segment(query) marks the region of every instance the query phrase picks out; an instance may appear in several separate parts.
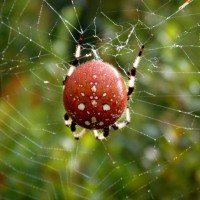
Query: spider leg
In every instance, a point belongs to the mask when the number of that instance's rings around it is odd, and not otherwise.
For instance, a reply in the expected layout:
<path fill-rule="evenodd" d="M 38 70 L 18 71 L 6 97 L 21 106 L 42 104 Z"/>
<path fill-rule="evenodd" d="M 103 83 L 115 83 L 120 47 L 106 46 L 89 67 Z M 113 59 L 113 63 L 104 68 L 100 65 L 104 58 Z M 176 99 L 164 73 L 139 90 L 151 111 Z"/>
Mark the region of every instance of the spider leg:
<path fill-rule="evenodd" d="M 101 140 L 106 139 L 109 135 L 109 127 L 106 127 L 104 128 L 102 133 L 98 133 L 98 131 L 97 130 L 93 130 L 93 131 L 95 138 Z"/>
<path fill-rule="evenodd" d="M 81 136 L 82 138 L 82 136 L 85 132 L 85 129 L 82 129 L 78 134 L 76 131 L 76 123 L 73 121 L 72 120 L 68 115 L 67 112 L 64 116 L 65 124 L 66 126 L 70 127 L 73 134 L 74 138 L 78 140 Z"/>
<path fill-rule="evenodd" d="M 65 113 L 64 117 L 65 125 L 69 127 L 72 123 L 72 121 L 70 117 L 69 117 L 67 113 Z"/>
<path fill-rule="evenodd" d="M 70 127 L 72 132 L 75 139 L 77 140 L 81 137 L 83 136 L 81 135 L 84 135 L 86 129 L 85 128 L 83 129 L 78 133 L 76 131 L 76 124 L 73 120 Z"/>
<path fill-rule="evenodd" d="M 131 72 L 127 72 L 127 73 L 129 80 L 128 84 L 127 99 L 129 100 L 131 94 L 133 93 L 135 85 L 135 77 L 137 68 L 139 65 L 139 64 L 143 50 L 144 50 L 144 45 L 141 46 L 143 47 L 141 47 L 139 52 L 138 55 L 133 63 L 133 68 L 132 66 Z M 126 126 L 130 123 L 130 110 L 128 106 L 128 104 L 125 113 L 126 111 L 126 117 L 125 121 L 124 121 L 120 123 L 114 123 L 112 126 L 112 128 L 116 130 L 116 129 L 120 129 L 125 127 Z"/>
<path fill-rule="evenodd" d="M 144 45 L 141 46 L 143 47 L 141 47 L 139 52 L 138 55 L 133 63 L 133 68 L 132 66 L 131 72 L 127 72 L 127 74 L 129 78 L 128 89 L 127 95 L 128 101 L 130 96 L 133 93 L 135 85 L 135 78 L 137 69 L 139 65 L 140 60 L 142 55 L 142 53 L 144 49 Z"/>
<path fill-rule="evenodd" d="M 70 65 L 69 64 L 69 69 L 67 75 L 66 75 L 64 80 L 63 81 L 63 90 L 65 86 L 65 83 L 68 77 L 71 76 L 71 75 L 74 71 L 78 64 L 81 52 L 81 48 L 83 37 L 81 34 L 78 42 L 76 46 L 75 54 L 74 55 L 74 59 Z M 76 132 L 76 123 L 72 121 L 72 119 L 68 116 L 67 112 L 64 116 L 65 125 L 71 128 L 71 130 L 75 139 L 79 139 L 85 132 L 85 129 L 84 129 L 79 133 Z"/>
<path fill-rule="evenodd" d="M 78 64 L 81 52 L 81 48 L 83 37 L 81 34 L 78 42 L 76 46 L 75 54 L 74 55 L 74 59 L 70 65 L 69 65 L 70 67 L 66 76 L 65 77 L 64 81 L 63 82 L 63 86 L 64 86 L 66 81 L 69 76 L 71 76 L 71 75 L 77 66 Z"/>
<path fill-rule="evenodd" d="M 128 105 L 125 111 L 126 113 L 126 117 L 125 121 L 118 123 L 114 123 L 112 126 L 112 128 L 116 130 L 119 129 L 123 128 L 129 124 L 130 122 L 130 111 L 128 107 Z"/>

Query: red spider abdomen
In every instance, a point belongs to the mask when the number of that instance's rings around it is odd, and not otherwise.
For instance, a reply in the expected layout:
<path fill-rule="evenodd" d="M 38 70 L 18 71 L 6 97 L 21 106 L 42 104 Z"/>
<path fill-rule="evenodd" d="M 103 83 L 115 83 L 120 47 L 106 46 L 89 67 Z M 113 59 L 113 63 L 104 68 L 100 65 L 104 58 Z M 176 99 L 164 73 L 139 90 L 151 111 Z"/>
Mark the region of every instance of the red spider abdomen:
<path fill-rule="evenodd" d="M 93 60 L 80 65 L 72 74 L 71 76 L 66 79 L 63 97 L 64 105 L 67 113 L 72 119 L 75 122 L 79 125 L 88 129 L 101 129 L 109 126 L 115 123 L 118 118 L 122 115 L 127 105 L 127 94 L 126 87 L 122 78 L 118 71 L 111 65 L 103 62 L 99 60 Z"/>

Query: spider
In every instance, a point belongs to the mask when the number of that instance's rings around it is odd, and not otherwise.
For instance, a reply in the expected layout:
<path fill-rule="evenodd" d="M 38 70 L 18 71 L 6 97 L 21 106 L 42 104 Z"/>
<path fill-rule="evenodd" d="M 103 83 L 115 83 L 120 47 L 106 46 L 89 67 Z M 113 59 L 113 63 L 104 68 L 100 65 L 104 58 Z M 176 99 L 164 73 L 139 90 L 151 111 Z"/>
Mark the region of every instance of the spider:
<path fill-rule="evenodd" d="M 63 100 L 66 113 L 64 116 L 65 125 L 71 128 L 71 130 L 75 139 L 79 139 L 84 134 L 86 129 L 92 130 L 96 139 L 103 140 L 109 135 L 109 131 L 112 127 L 114 130 L 123 128 L 130 123 L 130 111 L 128 105 L 128 101 L 134 89 L 136 71 L 139 64 L 142 53 L 144 49 L 144 45 L 141 47 L 138 55 L 133 63 L 133 66 L 130 72 L 127 72 L 127 76 L 129 80 L 128 85 L 128 90 L 127 90 L 123 79 L 119 72 L 110 64 L 99 59 L 88 61 L 82 64 L 79 64 L 79 60 L 81 52 L 81 49 L 83 38 L 81 34 L 75 50 L 74 59 L 72 63 L 69 67 L 69 70 L 63 82 Z M 117 121 L 125 111 L 126 120 L 118 123 Z M 76 124 L 84 128 L 79 132 L 76 131 Z M 98 129 L 102 129 L 102 133 L 99 133 Z"/>

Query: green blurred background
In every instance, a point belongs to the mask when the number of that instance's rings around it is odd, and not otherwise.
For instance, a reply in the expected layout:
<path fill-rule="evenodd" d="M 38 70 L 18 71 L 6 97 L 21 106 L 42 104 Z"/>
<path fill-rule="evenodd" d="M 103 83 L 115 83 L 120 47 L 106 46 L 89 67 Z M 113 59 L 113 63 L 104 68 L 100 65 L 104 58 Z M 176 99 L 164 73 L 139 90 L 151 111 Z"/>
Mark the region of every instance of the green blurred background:
<path fill-rule="evenodd" d="M 153 1 L 121 0 L 115 1 L 67 0 L 49 1 L 5 0 L 0 2 L 0 135 L 0 199 L 58 199 L 90 199 L 94 200 L 107 199 L 188 199 L 200 199 L 200 72 L 199 60 L 200 56 L 200 8 L 199 1 L 195 0 L 182 10 L 178 9 L 185 1 Z M 132 62 L 138 53 L 140 44 L 145 44 L 145 49 L 137 75 L 136 89 L 130 102 L 131 114 L 131 124 L 126 128 L 116 131 L 112 131 L 108 140 L 102 142 L 95 140 L 90 130 L 78 141 L 74 140 L 70 130 L 64 126 L 63 120 L 64 110 L 62 102 L 62 81 L 73 58 L 76 42 L 82 29 L 84 33 L 84 40 L 80 63 L 93 58 L 91 49 L 96 48 L 101 59 L 114 65 L 126 79 L 124 71 L 130 70 Z"/>

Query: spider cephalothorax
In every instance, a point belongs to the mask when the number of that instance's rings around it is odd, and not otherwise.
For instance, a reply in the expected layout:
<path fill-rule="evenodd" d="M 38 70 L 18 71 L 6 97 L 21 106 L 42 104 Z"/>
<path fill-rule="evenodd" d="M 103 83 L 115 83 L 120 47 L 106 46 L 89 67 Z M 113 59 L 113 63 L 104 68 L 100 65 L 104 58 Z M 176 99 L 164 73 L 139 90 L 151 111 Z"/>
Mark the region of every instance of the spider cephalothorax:
<path fill-rule="evenodd" d="M 125 127 L 130 121 L 130 114 L 127 102 L 134 89 L 134 85 L 135 79 L 136 69 L 139 63 L 140 59 L 144 46 L 140 50 L 139 54 L 134 63 L 130 73 L 128 71 L 127 75 L 129 79 L 129 87 L 127 91 L 122 77 L 118 71 L 111 65 L 98 59 L 96 60 L 89 61 L 78 66 L 78 63 L 80 55 L 82 41 L 83 37 L 81 36 L 78 44 L 76 48 L 74 61 L 70 67 L 69 71 L 65 78 L 63 82 L 64 88 L 63 99 L 66 112 L 67 112 L 64 117 L 66 125 L 71 127 L 74 137 L 77 139 L 83 135 L 86 129 L 92 129 L 96 138 L 99 139 L 103 139 L 108 136 L 110 127 L 116 129 Z M 121 116 L 124 112 L 126 109 L 126 120 L 120 123 L 115 123 Z M 82 126 L 84 129 L 79 133 L 76 132 L 76 125 Z M 97 129 L 102 129 L 104 133 L 98 133 Z"/>

